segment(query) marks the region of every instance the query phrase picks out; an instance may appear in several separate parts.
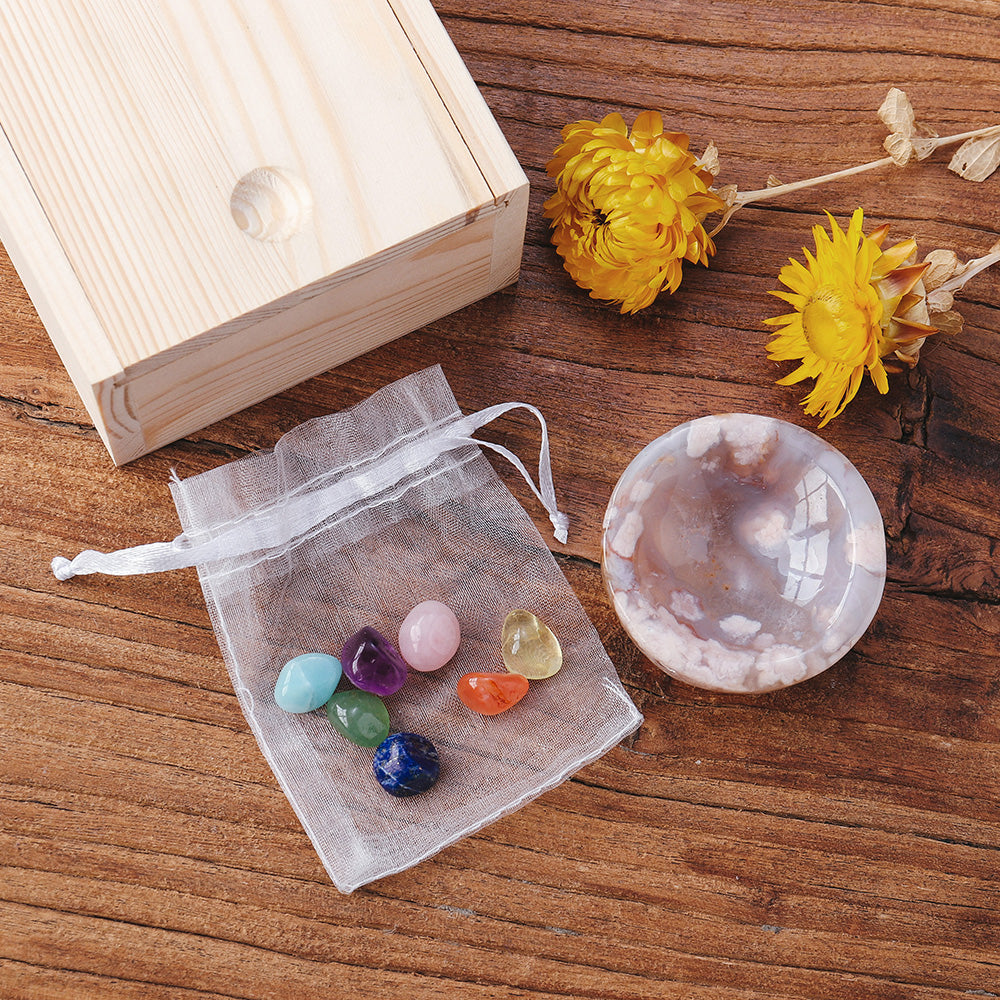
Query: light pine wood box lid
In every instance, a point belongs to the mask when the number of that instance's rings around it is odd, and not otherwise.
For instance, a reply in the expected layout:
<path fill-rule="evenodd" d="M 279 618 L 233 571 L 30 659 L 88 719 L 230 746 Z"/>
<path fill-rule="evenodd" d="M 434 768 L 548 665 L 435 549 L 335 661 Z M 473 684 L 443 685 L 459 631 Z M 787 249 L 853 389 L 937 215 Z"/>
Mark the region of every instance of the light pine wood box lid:
<path fill-rule="evenodd" d="M 0 7 L 0 236 L 115 462 L 125 462 L 492 292 L 516 279 L 524 234 L 528 182 L 427 0 L 83 0 L 11 0 Z"/>

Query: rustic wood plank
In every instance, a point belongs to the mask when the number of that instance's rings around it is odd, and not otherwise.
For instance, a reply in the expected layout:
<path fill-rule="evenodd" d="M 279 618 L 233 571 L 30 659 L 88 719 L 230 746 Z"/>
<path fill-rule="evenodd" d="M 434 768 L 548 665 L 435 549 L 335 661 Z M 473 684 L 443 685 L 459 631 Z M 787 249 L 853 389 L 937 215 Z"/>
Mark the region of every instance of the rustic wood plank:
<path fill-rule="evenodd" d="M 616 477 L 642 445 L 683 419 L 725 409 L 754 409 L 813 427 L 763 351 L 778 269 L 805 244 L 825 208 L 842 218 L 861 203 L 872 224 L 891 222 L 893 236 L 969 254 L 985 252 L 1000 230 L 997 178 L 976 187 L 947 174 L 944 151 L 918 167 L 862 176 L 740 212 L 722 234 L 710 267 L 688 269 L 680 293 L 631 318 L 586 297 L 561 269 L 540 210 L 553 185 L 543 170 L 565 121 L 654 106 L 699 146 L 713 138 L 721 147 L 725 179 L 755 188 L 772 172 L 789 179 L 880 156 L 883 131 L 874 113 L 890 84 L 908 89 L 922 119 L 942 134 L 996 121 L 995 4 L 981 0 L 860 3 L 560 3 L 438 0 L 436 6 L 532 183 L 519 284 L 120 469 L 114 469 L 6 256 L 0 256 L 0 995 L 16 998 L 246 998 L 353 994 L 398 998 L 733 1000 L 954 1000 L 1000 994 L 1000 598 L 997 470 L 1000 466 L 1000 274 L 984 273 L 959 296 L 964 332 L 926 347 L 917 370 L 881 397 L 869 387 L 821 433 L 855 463 L 871 485 L 886 523 L 890 575 L 878 617 L 853 651 L 831 670 L 797 687 L 753 698 L 698 691 L 668 679 L 632 647 L 609 605 L 597 561 L 603 512 Z M 299 422 L 359 401 L 387 381 L 440 362 L 466 412 L 514 397 L 539 405 L 549 421 L 557 488 L 573 524 L 558 559 L 646 720 L 637 734 L 539 800 L 412 869 L 343 896 L 332 887 L 299 823 L 262 759 L 229 684 L 193 570 L 158 578 L 53 580 L 50 557 L 171 538 L 179 529 L 166 484 L 268 446 Z M 533 460 L 536 426 L 512 413 L 482 433 Z M 498 460 L 495 468 L 544 531 L 545 517 L 517 476 Z"/>

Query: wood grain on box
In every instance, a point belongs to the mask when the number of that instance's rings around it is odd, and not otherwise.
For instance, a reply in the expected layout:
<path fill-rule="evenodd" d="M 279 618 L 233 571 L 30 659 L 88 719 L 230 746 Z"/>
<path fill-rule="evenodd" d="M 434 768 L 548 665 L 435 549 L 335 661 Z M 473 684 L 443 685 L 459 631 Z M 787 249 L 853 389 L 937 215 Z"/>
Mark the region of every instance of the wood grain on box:
<path fill-rule="evenodd" d="M 125 462 L 480 298 L 517 278 L 527 206 L 527 180 L 427 0 L 296 0 L 202 4 L 191 0 L 166 0 L 138 5 L 102 0 L 22 0 L 0 8 L 0 180 L 6 193 L 0 212 L 0 235 L 115 462 Z"/>

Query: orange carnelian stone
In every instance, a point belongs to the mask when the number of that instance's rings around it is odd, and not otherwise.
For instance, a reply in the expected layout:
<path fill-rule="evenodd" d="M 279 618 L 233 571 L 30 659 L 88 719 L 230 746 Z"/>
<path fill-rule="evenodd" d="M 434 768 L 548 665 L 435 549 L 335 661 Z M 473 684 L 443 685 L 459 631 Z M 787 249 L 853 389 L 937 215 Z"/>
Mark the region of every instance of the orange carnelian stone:
<path fill-rule="evenodd" d="M 485 715 L 497 715 L 512 707 L 524 697 L 529 687 L 529 680 L 524 675 L 509 673 L 473 673 L 464 674 L 457 683 L 458 696 L 467 707 L 476 712 Z"/>

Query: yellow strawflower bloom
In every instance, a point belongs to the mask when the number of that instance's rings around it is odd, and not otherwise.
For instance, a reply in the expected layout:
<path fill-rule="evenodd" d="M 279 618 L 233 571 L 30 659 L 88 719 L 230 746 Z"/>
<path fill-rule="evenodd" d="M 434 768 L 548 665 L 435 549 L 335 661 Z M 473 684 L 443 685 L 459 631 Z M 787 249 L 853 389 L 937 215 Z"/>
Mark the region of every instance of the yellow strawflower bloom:
<path fill-rule="evenodd" d="M 921 278 L 929 264 L 915 264 L 916 241 L 907 239 L 882 252 L 881 246 L 889 229 L 884 225 L 867 237 L 862 234 L 863 211 L 857 208 L 845 233 L 829 213 L 830 235 L 820 225 L 813 228 L 816 247 L 815 257 L 804 247 L 805 265 L 794 259 L 780 271 L 779 280 L 790 290 L 770 292 L 791 305 L 794 311 L 765 321 L 769 325 L 779 327 L 770 340 L 768 357 L 776 361 L 799 360 L 801 365 L 777 384 L 788 385 L 815 378 L 815 385 L 804 401 L 805 413 L 822 417 L 820 428 L 840 413 L 857 392 L 866 369 L 880 394 L 889 391 L 884 359 L 891 355 L 903 364 L 916 364 L 917 352 L 912 348 L 937 329 L 926 322 L 928 315 Z M 891 363 L 891 370 L 900 370 L 898 365 Z"/>
<path fill-rule="evenodd" d="M 552 239 L 572 279 L 595 298 L 620 304 L 622 312 L 634 312 L 650 304 L 664 288 L 673 293 L 681 282 L 683 259 L 706 265 L 715 248 L 702 224 L 707 215 L 726 208 L 721 199 L 709 190 L 714 178 L 688 150 L 688 136 L 664 132 L 660 114 L 642 111 L 630 131 L 619 113 L 607 115 L 601 122 L 577 121 L 562 129 L 563 140 L 546 169 L 557 182 L 556 192 L 544 203 L 545 216 L 552 221 Z"/>

